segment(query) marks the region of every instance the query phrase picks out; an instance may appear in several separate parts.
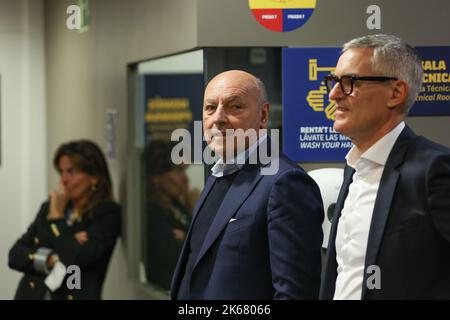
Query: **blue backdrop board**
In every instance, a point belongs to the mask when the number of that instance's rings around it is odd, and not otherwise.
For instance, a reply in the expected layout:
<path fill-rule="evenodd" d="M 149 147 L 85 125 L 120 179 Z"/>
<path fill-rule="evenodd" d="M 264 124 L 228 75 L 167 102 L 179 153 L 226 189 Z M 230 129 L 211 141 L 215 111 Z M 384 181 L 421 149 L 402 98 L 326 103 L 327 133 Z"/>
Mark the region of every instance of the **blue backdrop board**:
<path fill-rule="evenodd" d="M 424 73 L 422 88 L 418 98 L 415 104 L 410 111 L 409 115 L 414 116 L 419 116 L 424 115 L 429 116 L 450 115 L 450 47 L 417 47 L 417 49 L 422 58 L 422 62 Z"/>
<path fill-rule="evenodd" d="M 333 71 L 338 61 L 341 48 L 284 48 L 283 53 L 283 130 L 284 152 L 293 160 L 299 162 L 314 162 L 343 161 L 351 146 L 351 140 L 333 131 L 333 126 L 335 106 L 329 99 L 322 78 Z M 424 73 L 423 82 L 419 96 L 409 113 L 410 116 L 431 116 L 450 115 L 450 47 L 416 47 L 421 56 Z"/>
<path fill-rule="evenodd" d="M 283 151 L 293 160 L 297 162 L 322 162 L 343 161 L 346 154 L 351 146 L 351 141 L 344 136 L 334 131 L 333 126 L 335 107 L 334 103 L 329 100 L 323 77 L 334 71 L 341 48 L 284 48 L 282 57 L 283 87 Z"/>
<path fill-rule="evenodd" d="M 176 129 L 182 128 L 187 129 L 193 134 L 193 120 L 201 120 L 202 114 L 204 81 L 203 74 L 154 74 L 145 76 L 145 138 L 146 142 L 152 139 L 170 140 L 171 133 Z"/>

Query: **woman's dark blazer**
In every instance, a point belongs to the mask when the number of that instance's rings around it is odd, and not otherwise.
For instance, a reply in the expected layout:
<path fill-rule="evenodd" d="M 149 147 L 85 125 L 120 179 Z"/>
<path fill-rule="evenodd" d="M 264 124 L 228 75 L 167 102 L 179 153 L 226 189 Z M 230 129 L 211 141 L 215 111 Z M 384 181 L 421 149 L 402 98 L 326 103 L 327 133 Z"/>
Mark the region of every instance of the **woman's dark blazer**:
<path fill-rule="evenodd" d="M 80 282 L 81 288 L 69 289 L 76 283 L 75 272 L 68 272 L 60 288 L 51 293 L 51 299 L 101 299 L 102 288 L 110 258 L 121 229 L 121 207 L 113 201 L 105 200 L 86 212 L 80 221 L 75 221 L 70 227 L 64 218 L 53 220 L 48 220 L 47 215 L 49 211 L 49 202 L 43 203 L 34 221 L 29 227 L 26 233 L 14 244 L 9 253 L 9 267 L 24 273 L 16 291 L 15 299 L 43 299 L 47 288 L 44 282 L 46 275 L 35 271 L 33 264 L 33 254 L 41 247 L 51 248 L 58 255 L 60 260 L 66 267 L 73 266 L 78 266 L 81 272 Z M 88 235 L 88 240 L 84 245 L 80 245 L 73 235 L 80 231 L 86 231 Z"/>

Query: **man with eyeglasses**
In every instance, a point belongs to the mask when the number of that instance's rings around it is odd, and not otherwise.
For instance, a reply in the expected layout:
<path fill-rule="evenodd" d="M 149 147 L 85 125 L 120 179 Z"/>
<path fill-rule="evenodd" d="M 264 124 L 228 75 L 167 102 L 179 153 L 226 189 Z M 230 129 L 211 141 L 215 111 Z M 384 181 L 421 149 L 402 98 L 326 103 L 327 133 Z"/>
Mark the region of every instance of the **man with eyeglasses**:
<path fill-rule="evenodd" d="M 415 134 L 403 121 L 415 101 L 420 90 L 423 74 L 421 60 L 414 49 L 395 36 L 378 34 L 357 38 L 345 44 L 334 73 L 324 79 L 329 92 L 329 97 L 336 102 L 334 129 L 350 138 L 354 145 L 347 155 L 343 183 L 335 208 L 320 296 L 323 299 L 450 299 L 450 150 Z"/>

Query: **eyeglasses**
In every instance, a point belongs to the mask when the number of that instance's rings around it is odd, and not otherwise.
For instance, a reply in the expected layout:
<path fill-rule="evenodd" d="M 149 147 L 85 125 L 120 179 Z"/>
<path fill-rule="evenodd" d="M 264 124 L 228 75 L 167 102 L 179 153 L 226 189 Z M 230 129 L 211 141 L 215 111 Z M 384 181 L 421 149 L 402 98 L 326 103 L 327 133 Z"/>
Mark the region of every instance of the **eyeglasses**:
<path fill-rule="evenodd" d="M 324 81 L 329 94 L 336 84 L 338 82 L 342 91 L 345 95 L 349 95 L 353 92 L 354 82 L 359 80 L 368 81 L 377 81 L 382 82 L 392 80 L 399 80 L 394 77 L 370 76 L 361 76 L 363 77 L 355 76 L 345 75 L 341 77 L 337 77 L 336 75 L 330 74 L 324 78 Z"/>

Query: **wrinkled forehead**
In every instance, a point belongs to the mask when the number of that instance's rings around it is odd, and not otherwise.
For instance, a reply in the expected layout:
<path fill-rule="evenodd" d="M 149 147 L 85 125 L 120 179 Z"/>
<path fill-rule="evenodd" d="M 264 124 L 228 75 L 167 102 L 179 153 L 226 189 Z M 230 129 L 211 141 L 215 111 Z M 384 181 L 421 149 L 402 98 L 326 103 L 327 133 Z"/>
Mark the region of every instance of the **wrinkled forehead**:
<path fill-rule="evenodd" d="M 243 99 L 249 97 L 256 97 L 257 93 L 257 88 L 253 81 L 250 79 L 245 80 L 240 78 L 232 77 L 221 77 L 223 78 L 214 79 L 209 83 L 205 91 L 205 100 L 210 99 L 217 99 L 228 100 Z"/>

